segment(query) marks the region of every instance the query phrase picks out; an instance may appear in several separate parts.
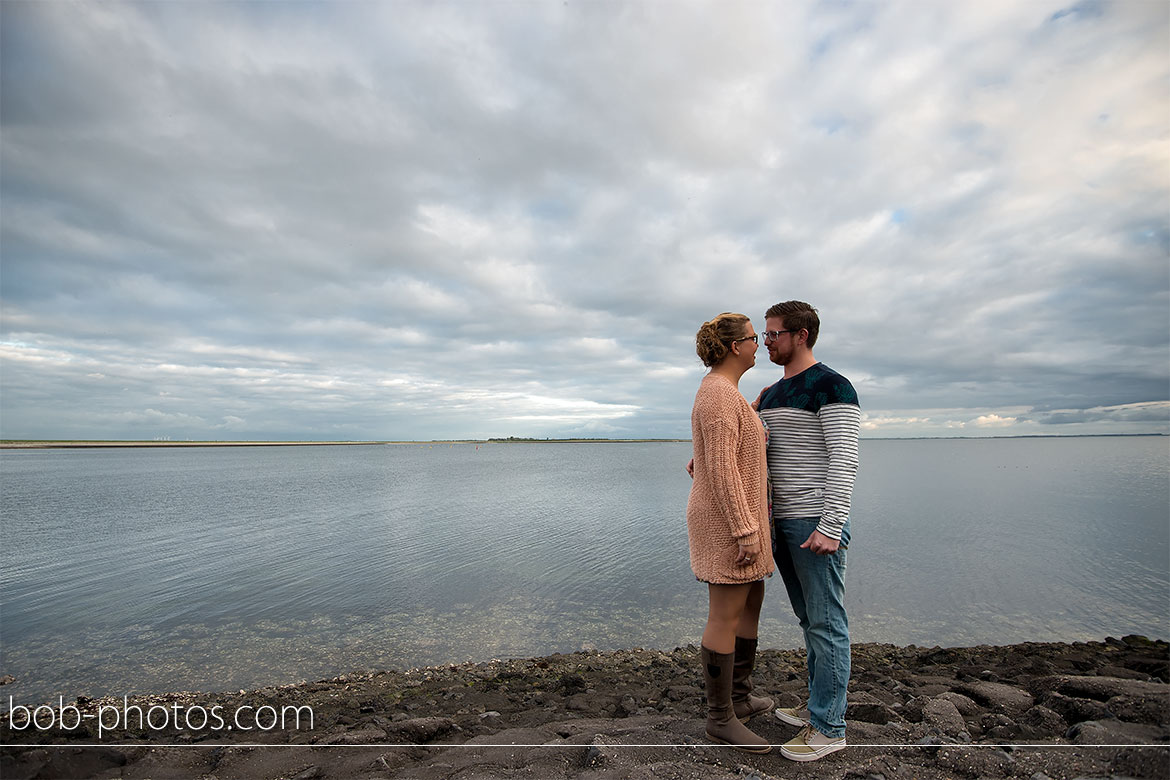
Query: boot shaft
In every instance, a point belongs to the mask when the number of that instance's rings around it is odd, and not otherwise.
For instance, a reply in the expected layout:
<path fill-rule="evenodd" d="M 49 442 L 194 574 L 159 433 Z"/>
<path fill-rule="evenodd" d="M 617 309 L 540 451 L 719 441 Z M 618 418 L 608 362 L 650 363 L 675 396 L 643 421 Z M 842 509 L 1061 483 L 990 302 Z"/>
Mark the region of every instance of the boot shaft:
<path fill-rule="evenodd" d="M 750 695 L 754 687 L 751 677 L 755 664 L 755 660 L 758 643 L 758 638 L 746 638 L 737 636 L 735 642 L 732 698 L 736 700 L 745 699 Z"/>
<path fill-rule="evenodd" d="M 735 653 L 717 653 L 703 646 L 701 652 L 708 710 L 714 716 L 716 712 L 722 715 L 725 710 L 730 711 L 732 704 L 731 699 L 732 687 L 734 683 L 734 669 Z"/>

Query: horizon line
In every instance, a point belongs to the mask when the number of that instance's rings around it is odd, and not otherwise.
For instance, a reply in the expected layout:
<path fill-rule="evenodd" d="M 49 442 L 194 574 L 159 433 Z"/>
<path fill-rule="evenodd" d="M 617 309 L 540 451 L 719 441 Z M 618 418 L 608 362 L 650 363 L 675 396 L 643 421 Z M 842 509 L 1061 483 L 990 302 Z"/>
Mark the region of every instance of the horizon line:
<path fill-rule="evenodd" d="M 111 447 L 272 446 L 317 446 L 340 445 L 369 446 L 414 444 L 423 445 L 444 444 L 595 443 L 678 443 L 691 442 L 692 438 L 648 437 L 492 437 L 486 438 L 413 439 L 405 440 L 381 439 L 377 440 L 247 439 L 71 439 L 64 438 L 44 439 L 0 439 L 0 449 L 17 449 L 87 447 Z M 898 436 L 860 436 L 863 441 L 1016 439 L 1047 438 L 1164 437 L 1170 435 L 1163 432 L 1137 433 L 1008 434 L 932 436 L 928 435 Z"/>

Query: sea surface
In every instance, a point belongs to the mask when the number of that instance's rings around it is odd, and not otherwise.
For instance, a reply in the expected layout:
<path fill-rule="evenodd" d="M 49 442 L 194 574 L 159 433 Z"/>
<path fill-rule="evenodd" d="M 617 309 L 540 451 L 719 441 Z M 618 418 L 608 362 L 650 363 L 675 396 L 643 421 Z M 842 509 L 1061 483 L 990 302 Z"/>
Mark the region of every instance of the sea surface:
<path fill-rule="evenodd" d="M 706 616 L 706 589 L 689 571 L 685 517 L 690 443 L 491 444 L 242 448 L 2 450 L 0 456 L 0 673 L 17 679 L 0 690 L 20 704 L 91 696 L 186 690 L 222 691 L 329 677 L 357 669 L 396 668 L 623 647 L 671 648 L 698 642 Z M 1170 440 L 1158 436 L 1017 439 L 863 440 L 851 525 L 847 601 L 854 641 L 937 646 L 1092 640 L 1135 633 L 1170 638 Z M 800 647 L 800 636 L 778 575 L 769 581 L 760 637 L 766 647 Z"/>

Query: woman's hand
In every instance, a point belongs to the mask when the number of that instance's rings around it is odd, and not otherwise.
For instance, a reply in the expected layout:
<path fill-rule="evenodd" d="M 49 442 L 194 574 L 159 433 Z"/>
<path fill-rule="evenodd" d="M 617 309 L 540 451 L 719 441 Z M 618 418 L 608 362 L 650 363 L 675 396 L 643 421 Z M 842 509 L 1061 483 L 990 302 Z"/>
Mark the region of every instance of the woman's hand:
<path fill-rule="evenodd" d="M 760 551 L 760 545 L 757 541 L 750 544 L 739 544 L 739 553 L 735 562 L 736 565 L 747 566 L 752 564 L 759 557 Z"/>
<path fill-rule="evenodd" d="M 693 480 L 694 476 L 694 460 L 692 457 L 688 462 L 686 466 L 686 470 Z"/>

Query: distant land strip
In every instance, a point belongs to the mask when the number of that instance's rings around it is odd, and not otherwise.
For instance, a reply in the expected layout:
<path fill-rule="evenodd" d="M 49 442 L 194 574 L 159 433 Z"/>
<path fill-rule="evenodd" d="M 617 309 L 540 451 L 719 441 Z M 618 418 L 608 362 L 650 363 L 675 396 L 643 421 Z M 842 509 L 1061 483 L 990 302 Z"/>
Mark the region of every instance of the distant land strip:
<path fill-rule="evenodd" d="M 0 440 L 0 449 L 96 448 L 157 448 L 180 447 L 263 447 L 286 446 L 343 446 L 468 444 L 547 443 L 634 443 L 657 442 L 688 442 L 690 439 L 534 439 L 513 437 L 498 439 L 419 440 L 387 441 L 238 441 L 216 440 L 197 441 L 143 440 Z"/>
<path fill-rule="evenodd" d="M 616 443 L 679 443 L 692 441 L 684 438 L 534 438 L 509 437 L 505 438 L 473 439 L 352 441 L 337 440 L 329 441 L 242 441 L 220 440 L 191 441 L 187 440 L 0 440 L 0 449 L 98 448 L 237 447 L 407 445 L 432 446 L 442 444 L 477 444 Z M 1147 437 L 1168 435 L 1163 433 L 1121 433 L 1117 434 L 1040 434 L 932 437 L 918 436 L 894 437 L 862 437 L 862 441 L 985 440 L 1022 439 Z"/>
<path fill-rule="evenodd" d="M 80 448 L 203 447 L 321 446 L 326 445 L 370 445 L 387 444 L 393 442 L 351 441 L 223 441 L 111 440 L 0 440 L 0 448 L 7 449 L 62 448 Z"/>

